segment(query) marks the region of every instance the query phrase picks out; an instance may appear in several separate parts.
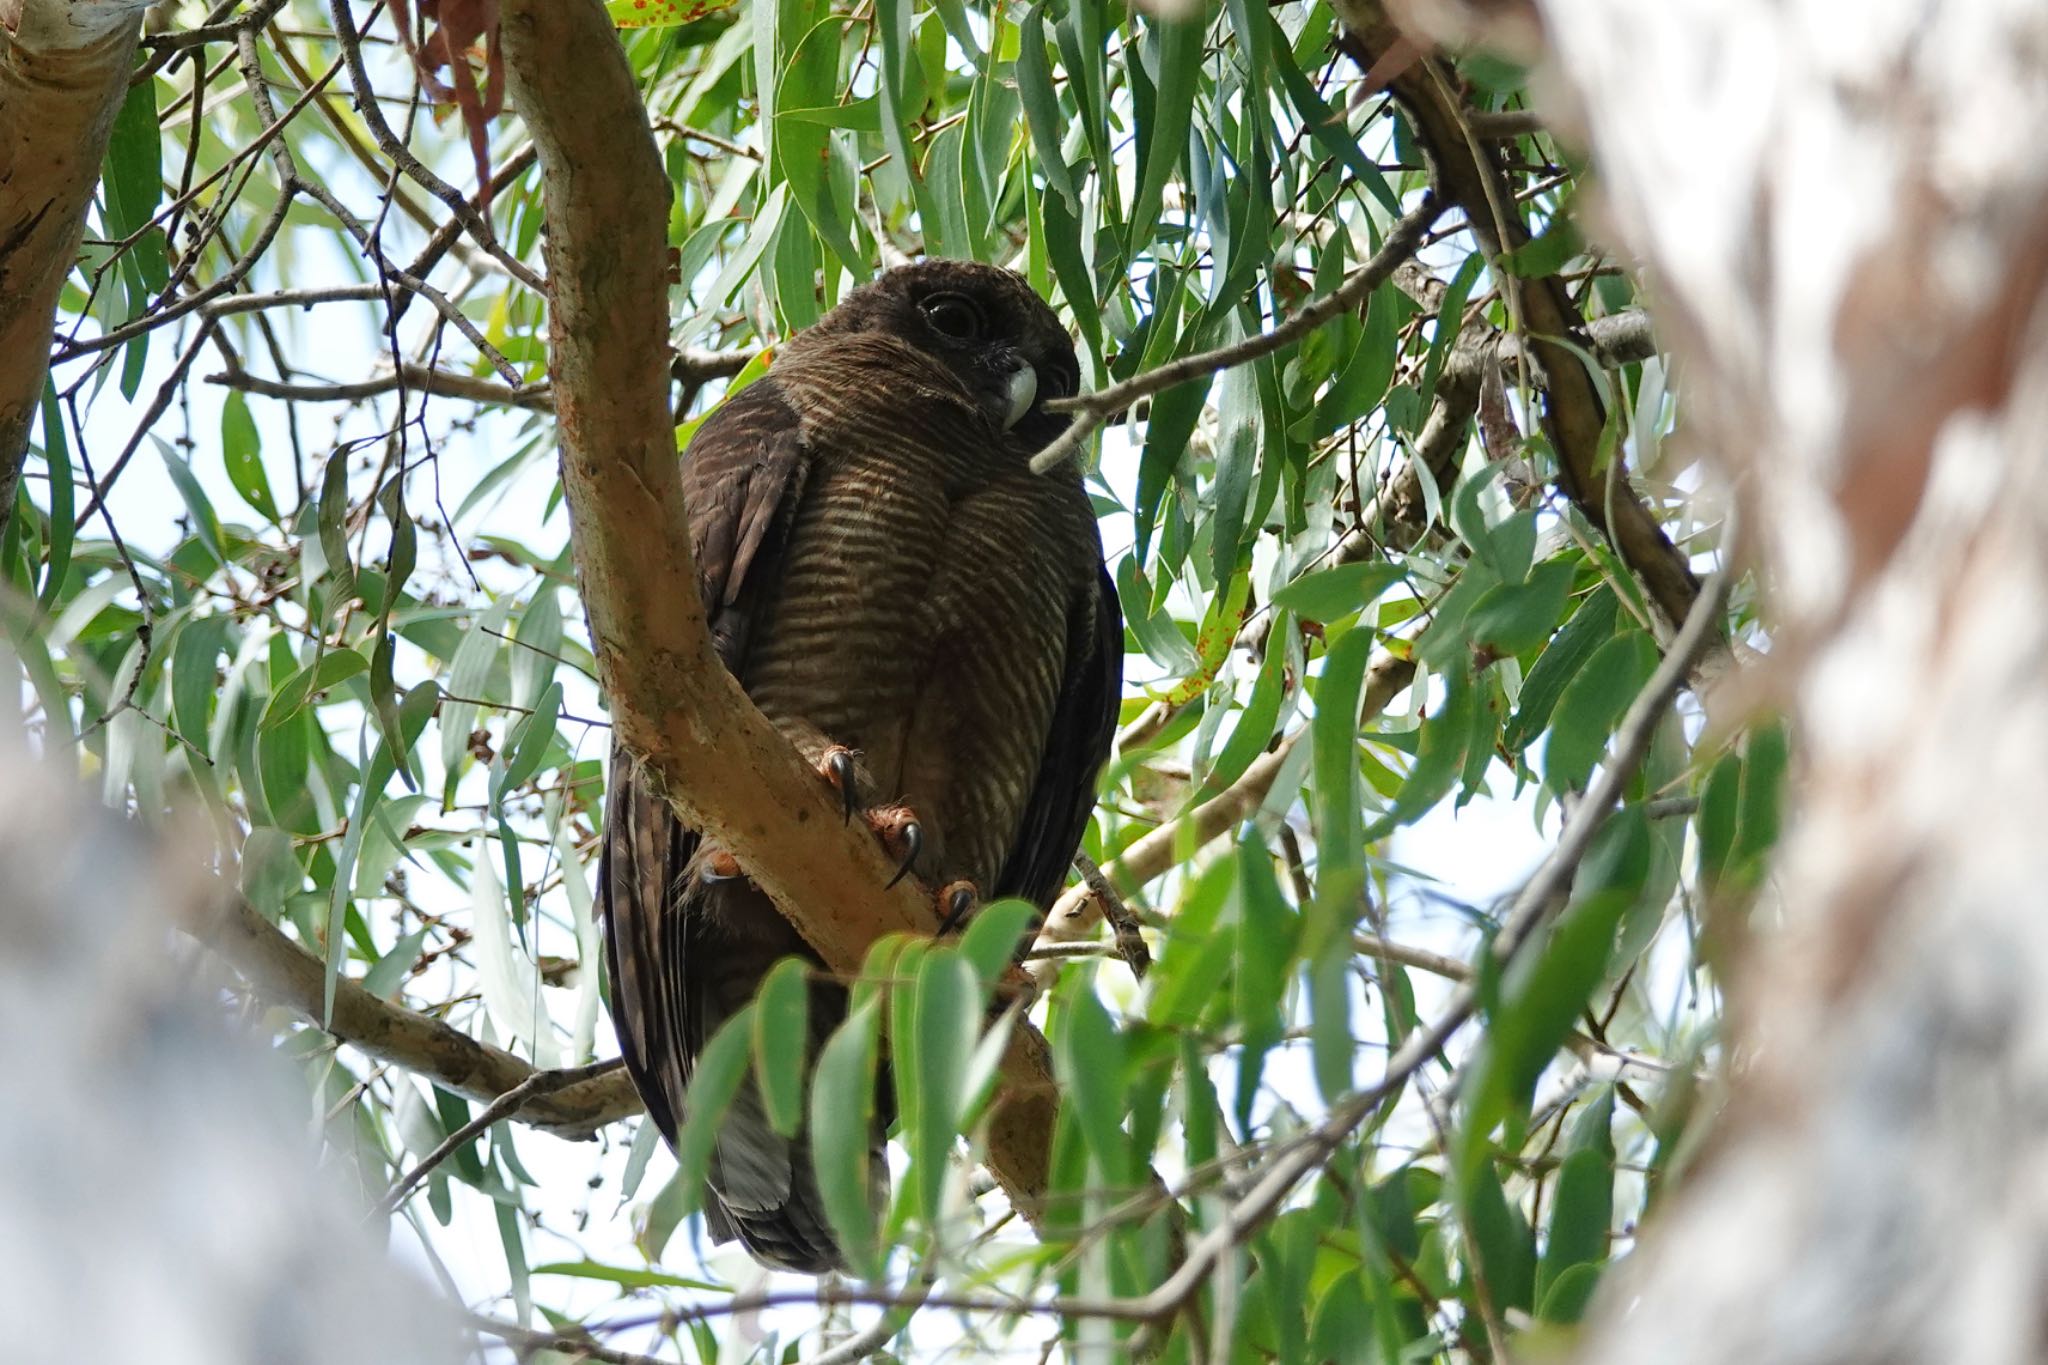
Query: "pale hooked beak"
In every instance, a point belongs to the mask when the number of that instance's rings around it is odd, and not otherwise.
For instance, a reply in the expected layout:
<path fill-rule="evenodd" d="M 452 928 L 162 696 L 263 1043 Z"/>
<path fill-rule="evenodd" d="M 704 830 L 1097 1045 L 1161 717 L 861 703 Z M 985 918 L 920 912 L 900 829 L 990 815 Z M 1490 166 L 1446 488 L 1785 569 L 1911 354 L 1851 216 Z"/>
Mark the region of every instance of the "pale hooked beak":
<path fill-rule="evenodd" d="M 1038 378 L 1034 367 L 1024 362 L 1010 374 L 1007 386 L 1007 408 L 1002 424 L 1004 431 L 1012 429 L 1031 409 L 1037 396 Z"/>

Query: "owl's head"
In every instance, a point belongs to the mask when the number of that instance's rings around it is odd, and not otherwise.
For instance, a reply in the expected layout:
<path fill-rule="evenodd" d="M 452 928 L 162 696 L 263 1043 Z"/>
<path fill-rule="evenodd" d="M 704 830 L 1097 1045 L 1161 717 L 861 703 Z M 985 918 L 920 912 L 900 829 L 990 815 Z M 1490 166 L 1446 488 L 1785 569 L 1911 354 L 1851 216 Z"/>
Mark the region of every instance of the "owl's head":
<path fill-rule="evenodd" d="M 930 259 L 892 269 L 854 292 L 805 334 L 817 339 L 874 331 L 906 342 L 945 366 L 981 405 L 995 425 L 1036 446 L 1055 438 L 1068 425 L 1065 416 L 1045 411 L 1044 399 L 1073 396 L 1078 388 L 1078 363 L 1072 341 L 1051 309 L 1018 273 L 969 260 Z"/>

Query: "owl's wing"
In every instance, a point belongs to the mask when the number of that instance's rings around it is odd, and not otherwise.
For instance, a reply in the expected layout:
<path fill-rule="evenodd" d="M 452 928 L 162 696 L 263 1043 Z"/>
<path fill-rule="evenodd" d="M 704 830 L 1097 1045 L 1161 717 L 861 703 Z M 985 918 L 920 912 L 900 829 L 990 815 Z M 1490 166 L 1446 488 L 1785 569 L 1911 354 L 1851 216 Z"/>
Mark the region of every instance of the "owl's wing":
<path fill-rule="evenodd" d="M 1106 569 L 1099 570 L 1093 590 L 1080 593 L 1069 613 L 1069 638 L 1060 691 L 1046 745 L 1018 833 L 993 891 L 996 896 L 1020 896 L 1043 908 L 1061 888 L 1095 805 L 1097 777 L 1112 748 L 1119 708 L 1124 646 L 1122 617 L 1113 581 Z"/>
<path fill-rule="evenodd" d="M 614 745 L 600 883 L 613 985 L 612 1011 L 627 1067 L 656 1122 L 673 1142 L 694 1057 L 718 1021 L 708 1017 L 705 972 L 714 969 L 702 953 L 688 951 L 694 916 L 684 901 L 684 874 L 698 839 L 675 819 L 664 797 L 630 753 Z M 744 667 L 751 630 L 779 567 L 783 544 L 807 466 L 797 417 L 772 379 L 763 378 L 713 411 L 688 444 L 682 474 L 685 510 L 701 598 L 718 656 L 736 676 Z"/>

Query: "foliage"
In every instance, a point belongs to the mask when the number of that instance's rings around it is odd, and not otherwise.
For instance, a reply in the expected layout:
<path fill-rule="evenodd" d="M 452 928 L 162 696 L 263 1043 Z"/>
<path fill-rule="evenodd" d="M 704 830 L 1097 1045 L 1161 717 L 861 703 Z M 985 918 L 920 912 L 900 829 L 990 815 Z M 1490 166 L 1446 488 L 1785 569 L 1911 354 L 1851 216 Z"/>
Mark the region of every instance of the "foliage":
<path fill-rule="evenodd" d="M 885 1058 L 901 1106 L 893 1200 L 876 1221 L 856 1197 L 832 1210 L 861 1276 L 906 1294 L 1067 1296 L 1051 1318 L 925 1310 L 895 1349 L 1059 1339 L 1073 1352 L 1139 1337 L 1170 1359 L 1479 1359 L 1569 1327 L 1682 1153 L 1694 1072 L 1711 1064 L 1718 1003 L 1700 943 L 1701 912 L 1741 906 L 1776 835 L 1785 734 L 1707 729 L 1689 703 L 1665 721 L 1559 911 L 1504 970 L 1488 948 L 1521 860 L 1473 829 L 1555 831 L 1671 637 L 1631 564 L 1559 478 L 1542 372 L 1519 347 L 1512 280 L 1555 284 L 1585 319 L 1633 317 L 1634 283 L 1571 229 L 1576 170 L 1547 133 L 1488 135 L 1533 242 L 1492 263 L 1455 212 L 1365 306 L 1253 361 L 1168 388 L 1099 437 L 1094 491 L 1130 627 L 1125 739 L 1086 843 L 1143 920 L 1157 964 L 1140 986 L 1117 959 L 1066 962 L 1041 1011 L 1066 1089 L 1042 1239 L 976 1186 L 968 1151 L 1001 1045 L 982 1020 L 1015 920 L 986 915 L 960 944 L 882 943 L 808 1099 L 781 1080 L 766 1096 L 780 1124 L 810 1120 L 829 1187 L 859 1189 L 869 1082 Z M 424 106 L 385 17 L 357 15 L 381 113 L 366 118 L 327 6 L 266 2 L 228 16 L 251 44 L 153 41 L 115 129 L 97 217 L 61 305 L 50 398 L 0 553 L 0 609 L 30 730 L 145 819 L 205 811 L 224 875 L 327 964 L 327 1000 L 343 977 L 552 1068 L 610 1056 L 591 891 L 608 745 L 555 485 L 542 298 L 504 262 L 540 265 L 538 186 L 516 116 L 494 126 L 491 242 L 457 230 L 436 186 L 392 167 L 388 131 L 454 184 L 476 188 L 462 122 Z M 1327 3 L 1120 4 L 761 0 L 752 5 L 610 6 L 671 177 L 678 422 L 715 403 L 744 356 L 807 325 L 883 263 L 924 252 L 1012 263 L 1073 323 L 1091 389 L 1263 332 L 1361 267 L 1432 180 L 1406 106 L 1370 89 Z M 803 998 L 779 975 L 706 1056 L 677 1174 L 637 1118 L 578 1148 L 500 1122 L 438 1164 L 399 1217 L 466 1296 L 526 1321 L 639 1323 L 616 1339 L 673 1358 L 777 1358 L 838 1311 L 780 1311 L 758 1345 L 717 1317 L 745 1263 L 682 1234 L 718 1109 L 751 1059 L 790 1055 Z M 334 1159 L 370 1201 L 471 1118 L 469 1103 L 280 1010 L 261 1016 L 325 1113 Z M 1720 534 L 1666 436 L 1678 410 L 1653 352 L 1580 350 L 1605 400 L 1603 452 L 1686 557 L 1710 565 Z M 1322 1140 L 1314 1170 L 1176 1312 L 1146 1323 L 1086 1305 L 1146 1294 L 1293 1149 Z M 1438 1056 L 1382 1087 L 1383 1062 L 1469 977 L 1480 1013 Z M 1474 118 L 1521 110 L 1523 72 L 1478 54 L 1442 61 Z M 1206 806 L 1230 818 L 1186 821 L 1169 858 L 1137 857 L 1137 841 Z M 478 1262 L 468 1233 L 491 1226 L 503 1261 Z M 1726 630 L 1753 628 L 1739 591 Z M 208 19 L 183 3 L 167 33 Z"/>

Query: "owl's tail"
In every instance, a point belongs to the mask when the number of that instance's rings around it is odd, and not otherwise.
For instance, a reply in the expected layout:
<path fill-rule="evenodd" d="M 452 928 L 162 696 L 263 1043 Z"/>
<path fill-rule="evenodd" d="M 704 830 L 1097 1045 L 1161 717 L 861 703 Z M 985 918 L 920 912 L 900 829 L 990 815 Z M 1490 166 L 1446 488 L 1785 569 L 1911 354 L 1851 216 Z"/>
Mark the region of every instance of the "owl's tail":
<path fill-rule="evenodd" d="M 846 1268 L 824 1209 L 808 1142 L 808 1117 L 793 1139 L 775 1131 L 751 1069 L 724 1116 L 707 1174 L 706 1226 L 718 1243 L 738 1239 L 760 1263 L 813 1275 Z M 711 927 L 695 945 L 710 965 L 706 976 L 692 978 L 706 993 L 699 1012 L 700 1041 L 707 1041 L 730 1015 L 752 999 L 762 978 L 783 956 L 798 955 L 820 965 L 764 896 L 738 881 L 702 888 Z M 847 1015 L 847 990 L 836 984 L 816 980 L 809 991 L 809 1036 L 804 1056 L 787 1058 L 787 1065 L 803 1067 L 807 1086 L 822 1044 Z M 762 926 L 763 933 L 727 937 L 718 931 L 737 913 Z M 886 1181 L 881 1127 L 871 1134 L 870 1172 Z"/>
<path fill-rule="evenodd" d="M 607 956 L 612 978 L 611 1010 L 626 1066 L 653 1120 L 674 1146 L 696 1057 L 720 1026 L 751 1001 L 768 971 L 785 955 L 818 960 L 768 899 L 742 879 L 705 884 L 692 867 L 696 842 L 633 765 L 615 762 L 600 883 L 607 926 Z M 804 1129 L 786 1138 L 769 1123 L 751 1068 L 721 1125 L 708 1172 L 707 1225 L 717 1242 L 740 1240 L 764 1265 L 820 1274 L 844 1265 L 824 1211 Z M 819 980 L 810 987 L 808 1046 L 785 1064 L 802 1068 L 806 1082 L 823 1042 L 846 1016 L 847 992 L 840 984 Z M 887 1086 L 883 1086 L 871 1138 L 869 1170 L 880 1199 L 886 1192 L 883 1140 L 889 1118 Z"/>

